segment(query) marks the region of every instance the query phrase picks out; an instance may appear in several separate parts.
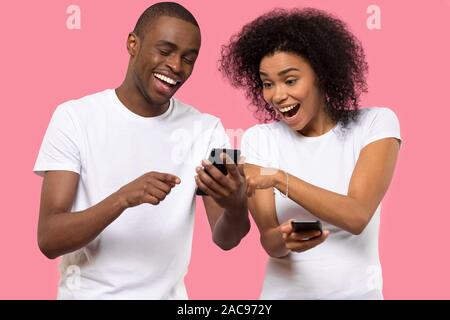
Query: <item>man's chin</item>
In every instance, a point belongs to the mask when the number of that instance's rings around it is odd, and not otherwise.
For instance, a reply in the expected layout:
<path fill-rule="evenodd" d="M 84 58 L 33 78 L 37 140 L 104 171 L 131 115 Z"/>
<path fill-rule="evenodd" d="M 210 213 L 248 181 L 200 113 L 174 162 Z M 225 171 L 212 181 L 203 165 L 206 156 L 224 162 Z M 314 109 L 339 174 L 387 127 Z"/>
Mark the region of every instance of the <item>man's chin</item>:
<path fill-rule="evenodd" d="M 150 83 L 148 88 L 147 93 L 150 97 L 154 98 L 155 101 L 165 102 L 169 101 L 178 90 L 180 88 L 180 84 L 172 87 L 164 86 L 158 86 L 156 83 L 152 82 L 154 83 Z"/>
<path fill-rule="evenodd" d="M 167 92 L 159 91 L 161 90 L 153 89 L 147 90 L 147 95 L 155 100 L 155 102 L 158 101 L 164 101 L 166 102 L 170 100 L 178 90 L 180 88 L 176 87 L 171 90 Z"/>
<path fill-rule="evenodd" d="M 147 92 L 147 96 L 146 99 L 148 103 L 157 107 L 161 107 L 165 106 L 169 103 L 171 98 L 172 98 L 173 94 L 169 95 L 153 94 L 149 92 Z"/>

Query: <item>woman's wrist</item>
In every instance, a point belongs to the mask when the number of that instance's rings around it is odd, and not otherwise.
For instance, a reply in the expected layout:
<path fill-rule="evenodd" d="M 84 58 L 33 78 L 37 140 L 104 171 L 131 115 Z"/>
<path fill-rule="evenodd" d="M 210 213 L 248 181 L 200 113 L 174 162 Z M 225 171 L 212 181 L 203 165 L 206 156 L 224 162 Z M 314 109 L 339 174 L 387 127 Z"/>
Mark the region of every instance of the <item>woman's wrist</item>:
<path fill-rule="evenodd" d="M 273 181 L 273 187 L 277 189 L 284 194 L 286 194 L 288 174 L 284 171 L 280 169 L 274 174 Z"/>
<path fill-rule="evenodd" d="M 290 250 L 288 249 L 280 231 L 280 226 L 276 227 L 278 228 L 271 229 L 271 231 L 265 233 L 263 239 L 263 245 L 267 253 L 274 258 L 282 258 L 286 256 L 290 253 Z"/>

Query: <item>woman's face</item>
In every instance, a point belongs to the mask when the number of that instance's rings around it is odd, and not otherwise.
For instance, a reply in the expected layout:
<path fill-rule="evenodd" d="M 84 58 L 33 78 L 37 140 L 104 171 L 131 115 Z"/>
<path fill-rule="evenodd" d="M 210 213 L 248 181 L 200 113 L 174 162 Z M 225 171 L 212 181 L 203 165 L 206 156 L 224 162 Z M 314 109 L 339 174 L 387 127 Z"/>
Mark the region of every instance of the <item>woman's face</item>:
<path fill-rule="evenodd" d="M 307 61 L 297 54 L 285 52 L 275 52 L 273 55 L 264 57 L 261 61 L 260 66 L 260 75 L 263 85 L 263 96 L 266 102 L 270 104 L 280 116 L 281 120 L 290 126 L 295 131 L 307 132 L 311 130 L 312 120 L 316 119 L 319 115 L 324 115 L 324 98 L 317 85 L 317 79 L 315 73 Z"/>

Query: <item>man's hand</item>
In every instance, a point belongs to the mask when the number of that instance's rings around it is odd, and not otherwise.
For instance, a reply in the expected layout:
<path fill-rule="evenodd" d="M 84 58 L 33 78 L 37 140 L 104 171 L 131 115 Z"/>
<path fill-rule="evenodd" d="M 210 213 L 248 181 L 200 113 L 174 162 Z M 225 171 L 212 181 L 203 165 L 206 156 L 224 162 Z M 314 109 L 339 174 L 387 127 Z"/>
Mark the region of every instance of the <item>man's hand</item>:
<path fill-rule="evenodd" d="M 222 153 L 221 158 L 227 169 L 228 173 L 226 176 L 218 169 L 208 161 L 202 161 L 203 167 L 197 167 L 196 185 L 208 195 L 203 197 L 206 211 L 213 235 L 213 240 L 218 246 L 224 250 L 229 250 L 237 246 L 250 229 L 250 222 L 248 217 L 247 198 L 245 193 L 246 189 L 246 184 L 243 169 L 244 158 L 240 157 L 237 166 L 226 153 Z"/>
<path fill-rule="evenodd" d="M 225 165 L 228 171 L 228 175 L 223 175 L 213 164 L 206 160 L 202 160 L 202 166 L 196 168 L 197 174 L 195 180 L 198 187 L 210 196 L 223 208 L 229 209 L 240 208 L 246 204 L 246 182 L 243 167 L 243 156 L 239 160 L 237 165 L 232 160 L 226 153 L 222 153 L 221 158 Z"/>
<path fill-rule="evenodd" d="M 154 205 L 158 205 L 170 192 L 173 187 L 182 181 L 176 176 L 168 173 L 150 172 L 145 174 L 121 188 L 117 193 L 123 204 L 124 208 L 134 207 L 144 203 L 148 203 Z"/>

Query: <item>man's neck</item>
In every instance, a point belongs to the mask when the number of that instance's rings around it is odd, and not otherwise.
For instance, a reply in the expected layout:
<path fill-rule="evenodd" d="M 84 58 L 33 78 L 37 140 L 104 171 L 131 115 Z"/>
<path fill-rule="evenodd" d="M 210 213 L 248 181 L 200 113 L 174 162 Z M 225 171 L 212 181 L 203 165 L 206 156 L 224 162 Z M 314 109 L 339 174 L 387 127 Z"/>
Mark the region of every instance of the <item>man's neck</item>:
<path fill-rule="evenodd" d="M 168 102 L 162 106 L 157 106 L 149 102 L 140 91 L 134 83 L 130 83 L 126 78 L 125 80 L 115 91 L 119 99 L 125 107 L 134 113 L 140 116 L 145 117 L 155 117 L 160 115 L 167 111 L 169 106 L 170 102 Z"/>

